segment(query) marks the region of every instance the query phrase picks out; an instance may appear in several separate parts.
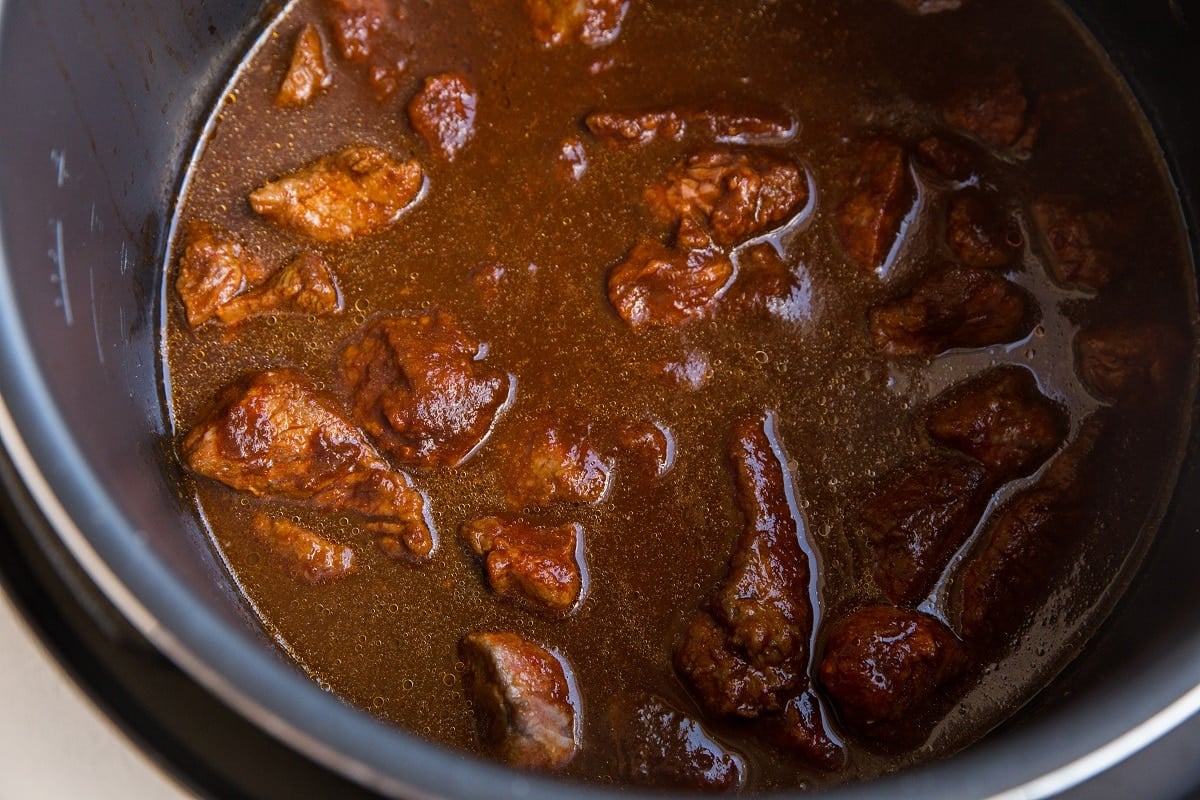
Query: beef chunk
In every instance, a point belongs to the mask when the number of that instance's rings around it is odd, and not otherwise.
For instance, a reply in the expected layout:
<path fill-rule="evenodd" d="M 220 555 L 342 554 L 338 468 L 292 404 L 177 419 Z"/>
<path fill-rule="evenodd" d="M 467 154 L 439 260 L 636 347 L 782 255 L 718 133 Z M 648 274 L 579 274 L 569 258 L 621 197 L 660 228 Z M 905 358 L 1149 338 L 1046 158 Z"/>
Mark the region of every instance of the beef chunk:
<path fill-rule="evenodd" d="M 945 709 L 954 685 L 966 666 L 965 650 L 952 632 L 936 619 L 921 613 L 881 604 L 863 607 L 835 624 L 830 631 L 819 672 L 821 681 L 834 702 L 842 721 L 859 735 L 881 746 L 912 746 L 920 743 Z"/>
<path fill-rule="evenodd" d="M 339 374 L 350 395 L 353 415 L 384 451 L 400 461 L 425 466 L 453 466 L 462 462 L 486 439 L 509 396 L 511 377 L 487 365 L 480 356 L 487 349 L 460 327 L 450 314 L 436 310 L 418 316 L 378 318 L 370 322 L 343 348 L 339 361 Z"/>
<path fill-rule="evenodd" d="M 652 366 L 656 373 L 672 385 L 692 391 L 698 391 L 706 385 L 713 375 L 713 371 L 708 355 L 700 350 L 688 350 L 678 357 L 657 362 Z"/>
<path fill-rule="evenodd" d="M 915 604 L 926 596 L 957 550 L 970 535 L 982 516 L 991 488 L 986 471 L 977 462 L 954 456 L 935 456 L 920 465 L 907 467 L 884 481 L 862 510 L 861 521 L 874 556 L 874 579 L 887 598 L 898 604 Z"/>
<path fill-rule="evenodd" d="M 354 570 L 354 553 L 351 548 L 331 541 L 305 528 L 286 520 L 272 518 L 264 514 L 256 514 L 253 521 L 253 533 L 294 578 L 315 585 L 330 582 L 343 577 Z"/>
<path fill-rule="evenodd" d="M 1028 624 L 1034 611 L 1045 601 L 1094 521 L 1086 506 L 1086 485 L 1083 474 L 1102 428 L 1100 418 L 1093 416 L 1085 422 L 1076 438 L 1052 461 L 1035 486 L 1021 493 L 996 513 L 984 533 L 980 546 L 965 563 L 958 586 L 962 635 L 973 647 L 988 648 L 1003 647 Z"/>
<path fill-rule="evenodd" d="M 595 47 L 609 44 L 617 39 L 622 24 L 630 5 L 630 0 L 524 0 L 525 10 L 533 25 L 534 35 L 542 45 L 555 46 L 573 42 Z"/>
<path fill-rule="evenodd" d="M 702 131 L 717 143 L 745 145 L 782 143 L 794 138 L 798 129 L 797 121 L 783 109 L 757 106 L 757 108 L 712 108 L 691 112 L 687 116 Z"/>
<path fill-rule="evenodd" d="M 662 477 L 671 469 L 675 460 L 675 440 L 669 429 L 658 423 L 648 420 L 630 420 L 619 425 L 617 429 L 617 441 L 624 452 L 647 467 L 647 471 L 655 477 Z"/>
<path fill-rule="evenodd" d="M 608 281 L 609 299 L 620 317 L 636 329 L 648 326 L 679 326 L 712 313 L 719 297 L 728 285 L 734 274 L 733 264 L 724 253 L 713 247 L 688 250 L 671 248 L 652 240 L 643 240 L 611 271 Z"/>
<path fill-rule="evenodd" d="M 465 75 L 458 73 L 447 73 L 427 78 L 422 89 L 408 105 L 408 116 L 414 128 L 430 146 L 451 162 L 474 136 L 477 98 L 473 87 Z"/>
<path fill-rule="evenodd" d="M 1015 341 L 1028 333 L 1035 322 L 1035 304 L 1022 289 L 992 272 L 972 268 L 950 267 L 936 271 L 919 281 L 909 294 L 898 299 L 875 307 L 869 312 L 869 327 L 873 343 L 879 351 L 895 356 L 935 355 L 953 348 L 974 348 Z"/>
<path fill-rule="evenodd" d="M 846 758 L 843 747 L 828 734 L 820 702 L 815 692 L 809 689 L 789 699 L 779 720 L 774 726 L 775 740 L 782 748 L 804 760 L 808 764 L 826 771 L 837 771 L 844 766 Z"/>
<path fill-rule="evenodd" d="M 962 7 L 964 0 L 895 0 L 899 5 L 906 10 L 919 15 L 925 15 L 947 11 L 956 10 Z"/>
<path fill-rule="evenodd" d="M 610 702 L 610 717 L 620 773 L 624 779 L 637 785 L 713 791 L 728 791 L 740 788 L 745 778 L 746 766 L 741 756 L 725 748 L 708 733 L 698 721 L 679 711 L 654 694 L 618 695 Z"/>
<path fill-rule="evenodd" d="M 402 15 L 392 0 L 327 0 L 327 15 L 339 53 L 347 61 L 366 64 L 368 82 L 374 88 L 377 99 L 381 101 L 391 96 L 399 87 L 401 78 L 407 67 L 407 54 L 409 47 L 402 24 Z"/>
<path fill-rule="evenodd" d="M 814 298 L 811 284 L 786 264 L 770 243 L 763 243 L 745 249 L 741 254 L 737 278 L 722 301 L 722 307 L 735 314 L 768 317 L 790 322 L 798 322 L 811 316 Z"/>
<path fill-rule="evenodd" d="M 1091 389 L 1109 398 L 1139 406 L 1174 400 L 1191 350 L 1188 339 L 1175 327 L 1162 323 L 1144 323 L 1132 322 L 1085 330 L 1078 335 L 1075 343 L 1080 374 Z"/>
<path fill-rule="evenodd" d="M 1112 252 L 1112 231 L 1117 222 L 1110 213 L 1086 209 L 1079 198 L 1067 195 L 1046 195 L 1037 199 L 1032 206 L 1033 218 L 1049 251 L 1049 266 L 1054 277 L 1062 284 L 1097 290 L 1105 287 L 1120 273 L 1121 265 Z"/>
<path fill-rule="evenodd" d="M 960 182 L 968 182 L 977 172 L 976 156 L 962 143 L 940 136 L 931 136 L 919 142 L 916 148 L 916 155 L 920 162 L 936 170 L 943 178 Z"/>
<path fill-rule="evenodd" d="M 332 78 L 326 60 L 324 42 L 316 26 L 309 24 L 302 29 L 296 40 L 288 70 L 275 99 L 275 105 L 279 107 L 294 108 L 305 106 L 332 84 Z"/>
<path fill-rule="evenodd" d="M 774 156 L 761 153 L 707 151 L 690 156 L 673 168 L 662 181 L 648 188 L 644 196 L 653 213 L 662 221 L 677 224 L 687 219 L 699 223 L 716 244 L 726 247 L 775 227 L 792 217 L 807 201 L 808 189 L 803 173 L 793 164 Z"/>
<path fill-rule="evenodd" d="M 747 522 L 731 557 L 728 574 L 712 597 L 694 617 L 674 656 L 677 669 L 696 691 L 702 704 L 709 712 L 750 718 L 781 709 L 791 691 L 804 682 L 813 615 L 808 592 L 810 563 L 799 542 L 804 533 L 804 522 L 788 495 L 792 478 L 775 435 L 773 414 L 741 419 L 735 423 L 731 452 L 737 486 L 737 502 Z"/>
<path fill-rule="evenodd" d="M 361 235 L 376 233 L 391 224 L 419 195 L 423 181 L 423 170 L 416 161 L 398 162 L 376 147 L 354 145 L 320 159 L 295 172 L 268 183 L 250 194 L 250 204 L 256 212 L 291 230 L 322 242 L 346 241 Z"/>
<path fill-rule="evenodd" d="M 221 227 L 207 222 L 192 220 L 184 228 L 184 251 L 180 260 L 176 288 L 184 305 L 188 323 L 193 328 L 198 327 L 214 317 L 237 295 L 265 280 L 269 274 L 268 268 L 236 239 Z"/>
<path fill-rule="evenodd" d="M 639 145 L 647 144 L 659 138 L 678 141 L 688 129 L 685 117 L 676 111 L 663 111 L 599 111 L 588 114 L 585 123 L 589 131 L 606 146 Z"/>
<path fill-rule="evenodd" d="M 933 439 L 981 461 L 998 481 L 1004 481 L 1032 472 L 1058 448 L 1068 434 L 1068 420 L 1065 410 L 1042 394 L 1032 373 L 1022 367 L 1000 367 L 950 390 L 927 420 L 927 429 Z"/>
<path fill-rule="evenodd" d="M 980 84 L 955 91 L 948 99 L 943 112 L 945 121 L 952 126 L 996 147 L 1009 147 L 1016 144 L 1025 129 L 1028 103 L 1020 80 L 1014 69 L 1007 67 L 999 70 Z"/>
<path fill-rule="evenodd" d="M 599 451 L 595 443 L 591 424 L 577 419 L 556 420 L 543 416 L 534 419 L 522 434 L 513 437 L 507 453 L 509 468 L 504 477 L 509 507 L 545 506 L 555 500 L 577 503 L 599 503 L 607 496 L 612 468 L 611 459 Z"/>
<path fill-rule="evenodd" d="M 224 325 L 236 324 L 249 317 L 266 314 L 288 314 L 319 315 L 337 313 L 342 309 L 342 297 L 333 273 L 320 257 L 310 252 L 303 252 L 289 264 L 272 275 L 269 281 L 258 288 L 238 296 L 217 310 L 217 317 Z"/>
<path fill-rule="evenodd" d="M 362 433 L 340 415 L 333 400 L 316 391 L 310 380 L 298 372 L 284 369 L 258 373 L 223 389 L 214 406 L 184 439 L 182 449 L 185 463 L 195 472 L 252 495 L 307 501 L 317 508 L 355 513 L 366 518 L 365 528 L 377 534 L 379 544 L 389 555 L 425 559 L 432 553 L 435 544 L 423 495 L 411 487 L 406 476 L 391 469 Z"/>
<path fill-rule="evenodd" d="M 1020 249 L 1020 233 L 1011 220 L 1007 219 L 983 193 L 977 190 L 966 190 L 955 195 L 950 204 L 947 222 L 947 242 L 951 250 L 960 262 L 970 267 L 994 269 L 1009 266 Z"/>
<path fill-rule="evenodd" d="M 863 271 L 872 272 L 880 268 L 893 247 L 904 216 L 913 203 L 915 192 L 906 162 L 904 147 L 892 140 L 877 138 L 865 142 L 861 147 L 857 169 L 853 176 L 849 191 L 836 210 L 835 226 L 843 248 L 848 258 Z"/>
<path fill-rule="evenodd" d="M 500 596 L 514 598 L 550 611 L 563 612 L 571 610 L 580 598 L 583 582 L 579 557 L 582 529 L 578 524 L 567 524 L 555 527 L 541 527 L 498 517 L 487 517 L 463 524 L 459 531 L 476 555 L 484 556 L 490 586 Z"/>
<path fill-rule="evenodd" d="M 512 632 L 474 632 L 465 636 L 460 646 L 461 656 L 471 670 L 470 689 L 481 724 L 484 739 L 503 760 L 516 767 L 547 770 L 563 768 L 578 750 L 579 713 L 567 677 L 568 668 L 560 657 Z"/>

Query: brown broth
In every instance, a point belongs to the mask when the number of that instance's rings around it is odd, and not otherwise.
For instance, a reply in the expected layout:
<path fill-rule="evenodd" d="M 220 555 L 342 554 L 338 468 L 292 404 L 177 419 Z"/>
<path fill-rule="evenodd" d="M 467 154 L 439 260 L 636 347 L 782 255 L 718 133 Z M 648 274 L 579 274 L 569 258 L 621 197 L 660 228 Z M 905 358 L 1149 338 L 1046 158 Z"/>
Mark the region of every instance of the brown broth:
<path fill-rule="evenodd" d="M 688 619 L 721 578 L 741 526 L 726 455 L 731 419 L 773 408 L 818 562 L 821 619 L 877 595 L 854 518 L 862 497 L 923 449 L 923 408 L 938 391 L 996 363 L 1028 364 L 1046 393 L 1069 408 L 1073 430 L 1102 403 L 1080 385 L 1070 352 L 1075 332 L 1094 321 L 1150 317 L 1193 331 L 1193 290 L 1177 204 L 1145 122 L 1095 46 L 1056 4 L 1044 0 L 970 1 L 963 10 L 918 18 L 883 0 L 636 2 L 616 43 L 603 48 L 538 46 L 518 4 L 468 0 L 408 4 L 415 44 L 399 92 L 377 104 L 360 73 L 334 58 L 334 86 L 306 109 L 281 111 L 272 105 L 298 28 L 323 14 L 316 0 L 288 4 L 235 76 L 199 148 L 175 221 L 204 218 L 231 229 L 272 265 L 307 247 L 324 255 L 338 275 L 347 309 L 332 318 L 276 317 L 249 320 L 230 342 L 215 324 L 189 331 L 173 288 L 175 259 L 168 265 L 163 342 L 174 431 L 185 435 L 222 385 L 252 370 L 293 365 L 333 391 L 339 345 L 373 315 L 441 307 L 489 347 L 489 362 L 519 377 L 516 399 L 486 446 L 459 468 L 409 472 L 429 497 L 440 540 L 433 562 L 419 567 L 388 560 L 349 519 L 288 503 L 249 498 L 207 479 L 193 479 L 197 506 L 240 589 L 277 643 L 323 688 L 403 728 L 454 747 L 480 752 L 456 644 L 469 630 L 509 628 L 557 650 L 572 664 L 583 701 L 583 748 L 564 773 L 589 781 L 617 780 L 603 697 L 623 691 L 651 690 L 691 713 L 748 758 L 750 789 L 765 790 L 869 777 L 964 747 L 1009 715 L 1064 665 L 1111 605 L 1141 552 L 1176 466 L 1186 396 L 1156 418 L 1129 419 L 1113 446 L 1112 491 L 1097 490 L 1110 523 L 1087 539 L 1066 590 L 1049 602 L 1015 654 L 981 671 L 978 684 L 918 752 L 883 757 L 852 744 L 846 771 L 824 777 L 731 723 L 703 716 L 672 668 L 671 653 Z M 877 354 L 864 333 L 866 310 L 890 292 L 864 279 L 842 256 L 831 221 L 851 138 L 878 129 L 913 142 L 939 126 L 938 103 L 962 81 L 999 63 L 1015 63 L 1030 95 L 1085 85 L 1089 91 L 1079 116 L 1046 127 L 1031 159 L 991 160 L 987 178 L 1015 207 L 1027 242 L 1034 239 L 1028 200 L 1043 191 L 1074 192 L 1115 207 L 1138 232 L 1140 259 L 1116 290 L 1092 295 L 1055 286 L 1040 247 L 1028 246 L 1010 277 L 1037 297 L 1043 319 L 1033 334 L 1016 344 L 952 353 L 914 365 Z M 604 277 L 642 235 L 663 235 L 640 199 L 643 189 L 698 143 L 692 140 L 610 151 L 588 136 L 580 121 L 595 108 L 700 106 L 712 99 L 777 102 L 801 121 L 799 135 L 776 149 L 806 167 L 814 200 L 775 240 L 808 280 L 810 302 L 796 321 L 722 317 L 685 326 L 634 332 L 612 312 Z M 670 428 L 678 447 L 674 469 L 655 480 L 618 455 L 610 498 L 595 507 L 555 506 L 529 514 L 541 523 L 581 522 L 589 567 L 586 600 L 572 617 L 551 620 L 496 600 L 456 532 L 459 522 L 503 510 L 502 464 L 495 443 L 542 409 L 580 408 L 601 425 L 649 416 Z M 429 179 L 426 197 L 385 233 L 338 245 L 311 245 L 252 214 L 245 197 L 265 181 L 354 141 L 420 159 Z M 356 548 L 360 570 L 344 581 L 313 588 L 295 582 L 246 535 L 253 511 L 266 509 Z M 452 164 L 435 158 L 410 128 L 403 107 L 426 76 L 449 69 L 469 74 L 480 95 L 477 136 Z M 892 288 L 939 256 L 944 191 L 921 177 L 925 204 L 894 261 Z M 648 365 L 690 352 L 707 354 L 712 378 L 697 392 L 666 384 Z M 496 305 L 484 303 L 467 275 L 485 261 L 501 263 L 510 276 Z M 589 166 L 579 182 L 562 179 L 553 163 L 559 146 L 569 136 L 583 139 Z M 924 607 L 954 623 L 938 591 Z M 1004 486 L 993 507 L 1032 479 Z M 588 66 L 610 57 L 614 66 L 592 76 Z"/>

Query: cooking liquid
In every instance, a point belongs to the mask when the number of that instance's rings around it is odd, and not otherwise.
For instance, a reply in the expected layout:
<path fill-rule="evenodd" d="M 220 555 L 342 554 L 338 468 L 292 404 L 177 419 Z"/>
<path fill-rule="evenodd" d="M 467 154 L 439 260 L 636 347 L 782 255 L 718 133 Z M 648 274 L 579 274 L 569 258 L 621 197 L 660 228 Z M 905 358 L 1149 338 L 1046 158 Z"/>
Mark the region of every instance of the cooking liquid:
<path fill-rule="evenodd" d="M 451 746 L 480 752 L 457 645 L 468 630 L 513 630 L 561 653 L 572 665 L 582 698 L 583 746 L 564 774 L 603 783 L 617 780 L 606 698 L 623 691 L 650 690 L 687 711 L 748 759 L 749 789 L 764 790 L 874 776 L 961 748 L 1003 720 L 1061 668 L 1107 611 L 1141 554 L 1177 465 L 1187 397 L 1165 413 L 1128 419 L 1109 458 L 1112 483 L 1095 491 L 1107 523 L 1088 537 L 1072 571 L 1011 656 L 980 671 L 979 681 L 918 752 L 881 757 L 850 742 L 847 770 L 827 777 L 748 734 L 748 725 L 704 716 L 672 669 L 671 653 L 690 617 L 721 579 L 742 524 L 726 454 L 732 419 L 773 408 L 815 555 L 820 596 L 813 649 L 820 660 L 821 622 L 878 595 L 856 512 L 884 478 L 922 453 L 925 403 L 943 389 L 997 363 L 1033 368 L 1043 391 L 1070 410 L 1072 433 L 1101 403 L 1079 383 L 1071 343 L 1083 325 L 1124 318 L 1156 319 L 1193 331 L 1192 285 L 1178 208 L 1144 121 L 1094 46 L 1057 5 L 1043 0 L 969 3 L 960 11 L 917 17 L 881 0 L 638 2 L 611 46 L 542 48 L 517 3 L 408 2 L 408 23 L 417 31 L 400 91 L 379 104 L 357 68 L 332 56 L 334 86 L 305 109 L 283 111 L 272 106 L 297 33 L 306 21 L 324 22 L 321 3 L 304 0 L 287 5 L 242 65 L 214 113 L 191 170 L 175 220 L 206 219 L 228 227 L 268 263 L 281 264 L 305 247 L 321 254 L 338 275 L 346 310 L 334 317 L 251 318 L 230 341 L 216 324 L 189 331 L 174 289 L 175 256 L 165 270 L 163 348 L 173 427 L 180 437 L 194 425 L 220 386 L 250 371 L 293 365 L 336 392 L 335 357 L 342 342 L 374 315 L 444 308 L 489 348 L 488 363 L 518 376 L 517 396 L 486 446 L 459 468 L 409 472 L 428 496 L 441 541 L 432 562 L 419 567 L 388 560 L 349 517 L 243 495 L 205 478 L 191 481 L 198 509 L 240 589 L 276 642 L 323 688 L 405 729 Z M 1015 63 L 1029 95 L 1087 87 L 1079 114 L 1046 127 L 1030 158 L 990 159 L 984 180 L 1010 202 L 1027 244 L 1009 276 L 1037 297 L 1041 323 L 1021 342 L 908 363 L 877 354 L 866 336 L 866 311 L 928 265 L 943 260 L 946 184 L 917 171 L 920 203 L 880 285 L 847 263 L 831 224 L 856 136 L 878 130 L 912 142 L 942 128 L 938 103 L 965 78 Z M 767 236 L 806 279 L 787 320 L 724 315 L 683 327 L 632 331 L 607 302 L 605 277 L 641 237 L 666 235 L 642 203 L 642 190 L 700 144 L 659 141 L 640 148 L 605 149 L 580 124 L 593 109 L 701 107 L 715 99 L 732 104 L 767 101 L 788 109 L 801 124 L 797 137 L 776 149 L 807 169 L 812 199 L 796 220 Z M 601 505 L 532 508 L 526 518 L 541 524 L 582 523 L 588 568 L 585 602 L 572 617 L 551 620 L 498 600 L 487 588 L 478 560 L 455 534 L 459 523 L 505 510 L 499 440 L 544 409 L 581 409 L 601 426 L 650 417 L 671 430 L 678 450 L 673 468 L 657 481 L 618 455 L 610 496 Z M 421 160 L 429 183 L 426 196 L 385 233 L 331 246 L 302 241 L 252 213 L 245 197 L 263 183 L 352 142 Z M 1115 288 L 1094 295 L 1053 284 L 1029 214 L 1029 200 L 1044 192 L 1075 192 L 1112 208 L 1137 232 L 1139 258 Z M 409 126 L 403 107 L 427 76 L 454 69 L 470 76 L 479 94 L 477 135 L 452 164 L 435 157 Z M 249 520 L 257 510 L 288 517 L 357 551 L 357 573 L 318 588 L 297 583 L 252 539 Z M 695 391 L 664 382 L 654 363 L 705 356 L 707 383 Z M 584 141 L 588 167 L 579 181 L 565 179 L 554 163 L 561 144 L 574 136 Z M 497 302 L 486 303 L 468 275 L 484 262 L 503 264 L 507 277 Z M 922 607 L 955 626 L 941 582 Z M 1035 478 L 1003 486 L 991 508 Z"/>

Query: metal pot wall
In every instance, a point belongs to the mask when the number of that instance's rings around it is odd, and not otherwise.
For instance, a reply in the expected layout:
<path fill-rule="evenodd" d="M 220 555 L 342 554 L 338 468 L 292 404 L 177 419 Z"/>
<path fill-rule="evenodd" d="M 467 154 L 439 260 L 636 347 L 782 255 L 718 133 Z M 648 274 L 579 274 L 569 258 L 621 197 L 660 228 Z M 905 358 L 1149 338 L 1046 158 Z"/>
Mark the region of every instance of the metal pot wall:
<path fill-rule="evenodd" d="M 554 779 L 523 775 L 454 754 L 385 725 L 325 694 L 282 658 L 249 617 L 176 486 L 166 446 L 156 335 L 160 264 L 171 207 L 199 125 L 244 49 L 265 21 L 259 0 L 134 1 L 102 7 L 88 0 L 0 0 L 0 426 L 8 494 L 24 523 L 52 550 L 63 545 L 87 576 L 154 646 L 248 720 L 325 767 L 388 796 L 557 798 L 565 787 Z M 876 783 L 835 792 L 836 796 L 863 797 L 904 793 L 927 798 L 984 796 L 1015 790 L 1037 797 L 1065 788 L 1148 744 L 1200 707 L 1200 583 L 1192 574 L 1200 559 L 1200 469 L 1194 425 L 1188 460 L 1162 531 L 1131 591 L 1082 656 L 1016 720 L 960 756 Z M 1192 225 L 1193 252 L 1199 252 L 1200 112 L 1194 102 L 1195 79 L 1200 76 L 1200 31 L 1189 27 L 1177 2 L 1079 1 L 1076 8 L 1125 74 L 1159 133 Z M 603 790 L 572 786 L 575 796 L 609 796 Z"/>

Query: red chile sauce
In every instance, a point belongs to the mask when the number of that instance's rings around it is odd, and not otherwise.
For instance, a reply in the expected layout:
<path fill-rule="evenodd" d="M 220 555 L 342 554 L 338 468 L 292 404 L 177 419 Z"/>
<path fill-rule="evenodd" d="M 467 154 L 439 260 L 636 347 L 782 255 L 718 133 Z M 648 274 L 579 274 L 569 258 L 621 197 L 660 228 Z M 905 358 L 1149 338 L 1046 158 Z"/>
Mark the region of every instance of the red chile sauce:
<path fill-rule="evenodd" d="M 337 362 L 346 342 L 371 321 L 441 310 L 486 348 L 486 364 L 515 383 L 488 439 L 458 465 L 394 463 L 425 494 L 438 545 L 426 564 L 388 558 L 354 513 L 323 511 L 306 501 L 252 496 L 190 472 L 187 487 L 232 576 L 270 635 L 320 687 L 408 731 L 459 749 L 494 755 L 479 724 L 460 643 L 472 631 L 512 631 L 558 655 L 573 673 L 579 748 L 560 773 L 601 783 L 641 779 L 627 711 L 610 698 L 655 696 L 650 708 L 685 714 L 740 760 L 741 782 L 753 791 L 821 785 L 874 776 L 966 746 L 1012 713 L 1070 659 L 1109 609 L 1141 555 L 1176 467 L 1191 382 L 1194 292 L 1177 204 L 1145 122 L 1101 54 L 1055 2 L 966 0 L 962 8 L 920 15 L 891 0 L 631 2 L 617 32 L 542 43 L 522 3 L 398 1 L 404 18 L 387 28 L 370 59 L 344 59 L 321 0 L 289 3 L 246 59 L 213 114 L 177 211 L 176 231 L 197 220 L 219 226 L 271 270 L 308 251 L 327 262 L 341 290 L 339 314 L 268 314 L 190 328 L 175 287 L 183 245 L 177 243 L 166 271 L 163 353 L 178 443 L 205 417 L 221 386 L 263 369 L 295 368 L 347 415 L 352 404 Z M 699 609 L 712 608 L 748 519 L 730 449 L 735 424 L 770 412 L 765 438 L 783 481 L 808 567 L 812 630 L 792 685 L 810 687 L 831 739 L 845 751 L 832 768 L 778 742 L 776 710 L 749 719 L 713 712 L 675 655 Z M 897 603 L 880 584 L 879 550 L 865 520 L 930 459 L 982 457 L 928 432 L 941 393 L 1004 364 L 1025 368 L 1051 404 L 1061 435 L 1019 475 L 994 471 L 929 577 Z M 633 326 L 619 315 L 609 294 L 610 275 L 644 239 L 670 246 L 677 235 L 643 195 L 693 153 L 758 152 L 795 165 L 807 190 L 804 202 L 724 248 L 736 270 L 702 312 L 681 321 Z M 1015 334 L 990 343 L 945 341 L 915 355 L 894 354 L 872 337 L 871 310 L 909 295 L 926 277 L 963 260 L 948 229 L 954 197 L 976 190 L 997 208 L 1008 262 L 983 269 L 1032 300 Z M 256 214 L 246 199 L 257 187 L 351 144 L 371 145 L 424 168 L 422 194 L 383 230 L 323 243 Z M 894 736 L 845 694 L 846 676 L 822 673 L 827 646 L 854 638 L 834 627 L 861 608 L 885 603 L 935 623 L 962 653 L 955 678 L 907 713 L 924 726 Z M 583 596 L 571 613 L 548 614 L 497 597 L 458 526 L 494 514 L 582 530 Z M 585 420 L 612 473 L 599 500 L 509 507 L 514 436 L 564 417 Z M 1036 585 L 963 591 L 962 584 L 1005 510 L 1041 489 L 1040 514 L 1071 508 L 1014 556 Z M 876 247 L 846 232 L 848 201 L 868 183 L 864 141 L 896 142 L 901 160 L 898 234 Z M 312 585 L 253 533 L 258 513 L 285 520 L 353 550 L 355 570 L 339 579 Z M 475 91 L 473 133 L 440 153 L 405 111 L 430 75 L 464 75 Z M 1142 377 L 1119 385 L 1083 371 L 1078 340 L 1090 331 L 1147 323 L 1164 326 L 1116 361 Z M 320 33 L 331 84 L 297 107 L 275 106 L 297 37 L 308 22 Z M 635 110 L 673 111 L 683 126 L 644 143 L 608 146 L 584 124 L 590 113 Z M 1061 275 L 1080 231 L 1040 221 L 1034 207 L 1065 196 L 1114 273 L 1093 281 Z M 973 91 L 1013 78 L 1025 104 L 1013 131 L 963 123 L 950 108 L 971 109 Z M 714 110 L 783 115 L 766 143 L 717 142 L 703 112 Z M 667 432 L 661 464 L 641 456 L 616 434 L 633 421 L 651 421 Z M 759 242 L 781 257 L 787 291 L 751 279 L 749 248 Z M 929 136 L 949 142 L 966 166 L 929 157 Z"/>

